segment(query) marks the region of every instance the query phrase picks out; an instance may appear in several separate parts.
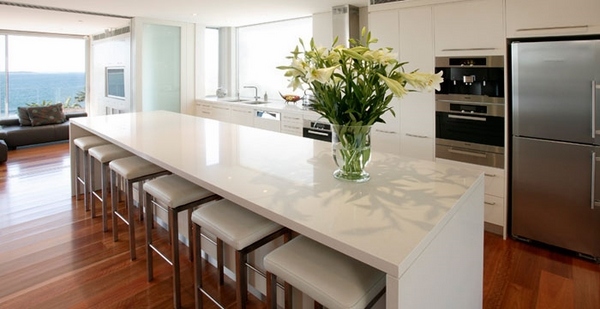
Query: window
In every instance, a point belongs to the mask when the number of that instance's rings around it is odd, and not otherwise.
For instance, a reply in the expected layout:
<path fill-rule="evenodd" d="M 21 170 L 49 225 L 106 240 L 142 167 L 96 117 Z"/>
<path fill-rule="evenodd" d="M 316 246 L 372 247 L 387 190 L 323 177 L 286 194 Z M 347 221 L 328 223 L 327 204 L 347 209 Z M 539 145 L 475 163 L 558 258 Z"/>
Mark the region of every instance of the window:
<path fill-rule="evenodd" d="M 288 57 L 295 46 L 299 45 L 299 37 L 308 45 L 312 37 L 312 17 L 295 19 L 238 28 L 238 88 L 242 97 L 254 97 L 254 89 L 242 88 L 246 86 L 257 86 L 260 98 L 266 92 L 270 98 L 279 97 L 279 91 L 283 94 L 292 93 L 292 89 L 288 89 L 288 82 L 284 75 L 284 71 L 278 70 L 276 66 L 289 65 Z M 298 89 L 297 94 L 302 95 Z"/>
<path fill-rule="evenodd" d="M 7 35 L 0 36 L 2 39 L 0 57 L 0 75 L 0 85 L 2 89 L 0 93 L 2 105 L 2 116 L 7 116 L 16 113 L 17 107 L 22 106 L 41 105 L 57 103 L 63 103 L 64 109 L 83 109 L 85 104 L 85 40 L 81 38 L 61 37 L 44 37 L 29 35 Z"/>
<path fill-rule="evenodd" d="M 215 28 L 206 28 L 205 33 L 205 43 L 204 47 L 205 55 L 205 92 L 206 96 L 215 96 L 218 88 L 222 85 L 219 84 L 219 60 L 220 62 L 219 53 L 219 39 L 219 29 Z"/>

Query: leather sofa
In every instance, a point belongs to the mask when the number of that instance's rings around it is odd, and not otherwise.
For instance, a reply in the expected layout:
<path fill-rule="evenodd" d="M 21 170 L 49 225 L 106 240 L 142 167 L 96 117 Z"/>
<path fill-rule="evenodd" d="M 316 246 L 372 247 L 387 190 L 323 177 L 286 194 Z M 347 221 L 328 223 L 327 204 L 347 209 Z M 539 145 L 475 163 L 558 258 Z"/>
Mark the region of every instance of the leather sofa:
<path fill-rule="evenodd" d="M 18 117 L 10 118 L 0 119 L 0 162 L 6 161 L 6 151 L 15 149 L 18 147 L 31 145 L 65 140 L 69 140 L 69 119 L 75 117 L 84 117 L 88 115 L 84 112 L 76 113 L 65 113 L 66 121 L 56 124 L 50 124 L 35 126 L 21 126 Z"/>

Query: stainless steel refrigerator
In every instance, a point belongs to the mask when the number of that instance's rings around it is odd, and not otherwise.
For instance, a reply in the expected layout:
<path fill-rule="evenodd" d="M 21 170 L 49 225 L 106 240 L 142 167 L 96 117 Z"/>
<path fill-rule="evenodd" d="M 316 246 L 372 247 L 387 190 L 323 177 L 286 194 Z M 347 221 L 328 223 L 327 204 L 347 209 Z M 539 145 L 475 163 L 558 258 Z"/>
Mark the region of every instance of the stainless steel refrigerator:
<path fill-rule="evenodd" d="M 512 147 L 511 162 L 511 233 L 514 237 L 528 241 L 532 240 L 574 251 L 585 257 L 600 262 L 600 39 L 590 40 L 572 40 L 511 42 Z"/>

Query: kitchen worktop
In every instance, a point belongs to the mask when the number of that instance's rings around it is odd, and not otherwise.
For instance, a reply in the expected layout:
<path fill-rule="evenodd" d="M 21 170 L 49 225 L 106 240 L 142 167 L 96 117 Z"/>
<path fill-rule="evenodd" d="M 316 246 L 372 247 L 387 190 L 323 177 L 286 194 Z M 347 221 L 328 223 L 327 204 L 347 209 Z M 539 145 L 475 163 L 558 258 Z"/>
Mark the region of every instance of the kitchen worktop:
<path fill-rule="evenodd" d="M 238 102 L 232 102 L 232 100 L 236 100 L 236 98 L 230 97 L 223 98 L 211 97 L 206 97 L 197 101 L 204 101 L 213 103 L 215 102 L 232 106 L 244 106 L 258 108 L 262 108 L 277 111 L 295 112 L 307 114 L 311 114 L 318 115 L 313 111 L 309 107 L 302 104 L 302 99 L 294 103 L 287 103 L 283 100 L 279 98 L 275 99 L 270 99 L 265 103 L 256 104 L 252 103 Z M 248 101 L 254 100 L 251 98 L 240 98 Z M 260 101 L 262 102 L 262 98 Z"/>
<path fill-rule="evenodd" d="M 415 301 L 426 304 L 437 304 L 435 298 L 422 296 L 428 290 L 448 290 L 457 308 L 475 308 L 481 305 L 483 256 L 483 175 L 476 171 L 439 163 L 411 159 L 391 154 L 374 152 L 367 169 L 371 174 L 371 180 L 362 184 L 343 182 L 332 177 L 335 165 L 332 159 L 329 143 L 197 117 L 161 111 L 74 119 L 71 125 L 71 139 L 87 135 L 97 135 L 137 155 L 241 205 L 248 209 L 381 270 L 388 274 L 386 303 L 389 308 Z M 431 280 L 417 281 L 412 276 L 431 276 Z M 462 286 L 454 287 L 456 278 L 461 278 Z"/>

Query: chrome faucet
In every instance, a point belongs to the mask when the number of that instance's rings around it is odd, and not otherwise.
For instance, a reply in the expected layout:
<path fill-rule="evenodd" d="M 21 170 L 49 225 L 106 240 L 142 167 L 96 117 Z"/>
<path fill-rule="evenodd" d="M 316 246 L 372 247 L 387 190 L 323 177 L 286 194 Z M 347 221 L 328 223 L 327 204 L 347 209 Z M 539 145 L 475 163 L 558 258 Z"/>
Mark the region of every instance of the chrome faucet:
<path fill-rule="evenodd" d="M 258 88 L 255 86 L 245 86 L 242 88 L 253 88 L 255 91 L 255 95 L 254 97 L 255 101 L 258 101 L 260 97 L 258 95 Z"/>

